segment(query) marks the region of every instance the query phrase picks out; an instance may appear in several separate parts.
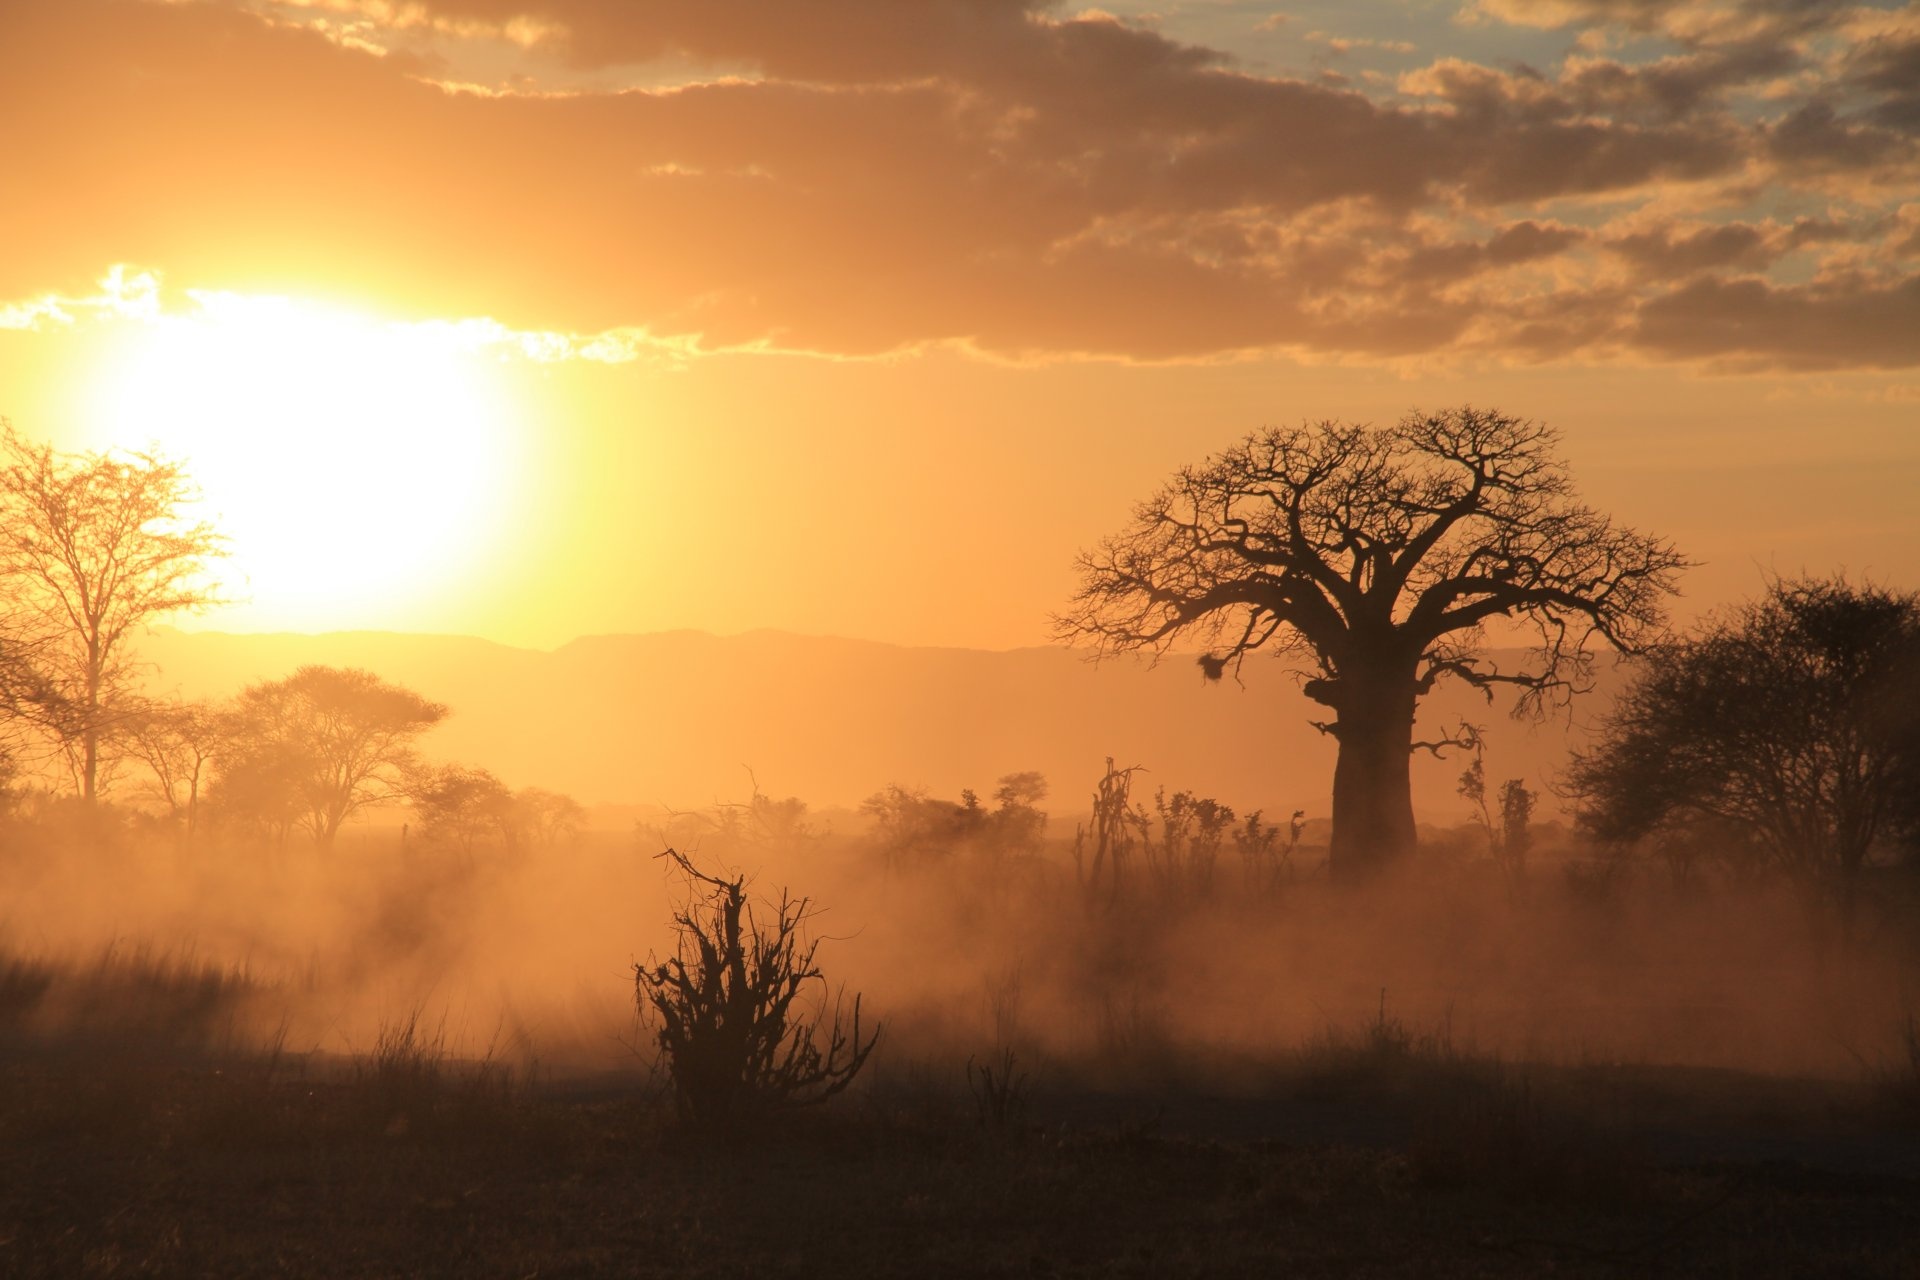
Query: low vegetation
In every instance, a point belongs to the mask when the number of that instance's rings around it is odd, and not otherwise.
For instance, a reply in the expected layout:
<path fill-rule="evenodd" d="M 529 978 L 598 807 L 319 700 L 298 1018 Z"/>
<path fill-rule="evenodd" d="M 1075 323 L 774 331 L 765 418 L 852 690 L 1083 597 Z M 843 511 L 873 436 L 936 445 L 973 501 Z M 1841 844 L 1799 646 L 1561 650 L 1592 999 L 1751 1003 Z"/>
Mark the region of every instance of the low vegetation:
<path fill-rule="evenodd" d="M 1082 564 L 1083 589 L 1062 630 L 1114 650 L 1159 650 L 1193 627 L 1213 679 L 1271 640 L 1309 659 L 1343 759 L 1331 826 L 1297 797 L 1261 808 L 1111 758 L 1056 825 L 1047 778 L 1020 770 L 950 799 L 895 782 L 837 817 L 768 793 L 619 832 L 593 831 L 577 802 L 418 752 L 449 708 L 369 672 L 307 665 L 214 706 L 137 700 L 113 645 L 79 668 L 60 629 L 0 637 L 0 1274 L 35 1277 L 146 1274 L 1309 1274 L 1920 1274 L 1920 1023 L 1920 598 L 1843 581 L 1777 583 L 1762 601 L 1655 643 L 1678 553 L 1575 503 L 1549 432 L 1521 420 L 1463 410 L 1375 429 L 1269 432 L 1183 476 Z M 1466 755 L 1455 828 L 1415 829 L 1404 767 L 1410 710 L 1441 677 L 1555 697 L 1593 674 L 1569 627 L 1651 652 L 1570 778 L 1576 826 L 1535 819 L 1547 779 L 1488 779 L 1481 725 L 1412 746 Z M 211 532 L 189 524 L 108 630 L 200 602 Z M 1546 646 L 1530 673 L 1499 673 L 1475 653 L 1481 618 L 1530 618 Z M 89 460 L 79 474 L 179 501 L 179 477 L 155 459 Z M 80 464 L 0 437 L 0 500 Z M 66 579 L 100 572 L 85 556 L 49 577 L 15 544 L 0 572 L 37 581 L 42 624 Z M 1272 502 L 1285 491 L 1314 512 L 1311 556 Z M 364 834 L 349 819 L 383 806 L 399 829 Z"/>
<path fill-rule="evenodd" d="M 808 901 L 783 895 L 775 903 L 758 904 L 749 897 L 744 876 L 722 877 L 702 871 L 688 857 L 669 848 L 664 854 L 682 878 L 689 897 L 673 914 L 678 946 L 666 959 L 635 966 L 636 996 L 641 1014 L 650 1023 L 682 1117 L 700 1129 L 734 1136 L 761 1124 L 777 1111 L 822 1103 L 845 1090 L 866 1064 L 880 1038 L 877 1028 L 863 1037 L 860 996 L 856 994 L 844 1019 L 839 996 L 825 1009 L 825 978 L 816 960 L 820 940 L 807 936 Z M 809 997 L 820 1007 L 809 1012 Z"/>

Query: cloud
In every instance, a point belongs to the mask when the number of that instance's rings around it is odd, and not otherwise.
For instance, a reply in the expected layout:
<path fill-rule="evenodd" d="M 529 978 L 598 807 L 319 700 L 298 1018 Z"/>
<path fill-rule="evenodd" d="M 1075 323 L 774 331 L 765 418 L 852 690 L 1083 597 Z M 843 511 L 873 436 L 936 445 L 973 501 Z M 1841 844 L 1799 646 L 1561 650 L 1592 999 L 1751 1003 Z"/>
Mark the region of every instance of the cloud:
<path fill-rule="evenodd" d="M 1877 98 L 1864 114 L 1872 123 L 1911 137 L 1920 135 L 1920 17 L 1908 28 L 1878 34 L 1851 53 L 1844 64 L 1846 87 Z"/>
<path fill-rule="evenodd" d="M 1691 282 L 1641 306 L 1631 339 L 1634 346 L 1665 358 L 1712 358 L 1769 367 L 1817 369 L 1913 367 L 1917 363 L 1915 334 L 1920 334 L 1920 277 L 1891 281 L 1852 277 L 1801 286 L 1776 286 L 1755 278 L 1729 280 L 1707 279 Z"/>
<path fill-rule="evenodd" d="M 158 272 L 116 263 L 96 283 L 94 292 L 74 295 L 48 294 L 0 304 L 0 330 L 32 331 L 67 330 L 119 323 L 149 324 L 246 313 L 247 309 L 272 308 L 281 300 L 195 289 L 180 293 L 167 291 Z M 687 343 L 657 337 L 644 330 L 627 328 L 588 333 L 512 329 L 486 316 L 394 322 L 390 327 L 397 333 L 415 332 L 444 340 L 446 345 L 465 350 L 482 350 L 544 364 L 576 360 L 607 364 L 643 362 L 658 368 L 680 367 L 697 353 Z"/>
<path fill-rule="evenodd" d="M 1417 48 L 1411 41 L 1360 37 L 1343 37 L 1317 30 L 1306 33 L 1305 40 L 1323 46 L 1331 55 L 1342 56 L 1358 51 L 1371 50 L 1411 55 Z"/>
<path fill-rule="evenodd" d="M 0 204 L 0 298 L 76 291 L 109 261 L 152 263 L 205 288 L 363 293 L 429 316 L 490 316 L 515 333 L 642 335 L 680 351 L 746 345 L 861 356 L 944 342 L 1011 357 L 1205 358 L 1278 346 L 1308 356 L 1788 358 L 1743 330 L 1708 324 L 1725 350 L 1665 337 L 1681 277 L 1838 308 L 1841 285 L 1802 295 L 1766 275 L 1787 255 L 1834 280 L 1848 253 L 1886 256 L 1913 229 L 1888 217 L 1920 173 L 1897 107 L 1907 49 L 1896 25 L 1848 56 L 1787 44 L 1700 45 L 1644 62 L 1577 54 L 1549 70 L 1439 60 L 1378 93 L 1245 71 L 1227 56 L 1106 17 L 1013 0 L 663 0 L 642 6 L 567 0 L 358 0 L 240 5 L 74 0 L 7 9 L 0 49 L 0 115 L 16 125 L 9 179 L 44 198 Z M 1759 211 L 1815 200 L 1845 205 L 1847 234 L 1821 238 Z M 1811 75 L 1813 88 L 1758 107 L 1756 88 Z M 1798 304 L 1770 304 L 1760 322 L 1798 333 Z M 685 74 L 663 89 L 638 64 L 669 58 Z M 1624 7 L 1631 21 L 1656 22 L 1658 6 Z M 1877 268 L 1875 289 L 1897 289 L 1897 268 Z M 579 89 L 580 67 L 614 80 Z M 651 88 L 618 89 L 623 66 Z"/>
<path fill-rule="evenodd" d="M 1633 33 L 1659 35 L 1691 44 L 1736 42 L 1799 36 L 1836 29 L 1858 12 L 1875 6 L 1838 3 L 1833 0 L 1472 0 L 1460 12 L 1466 22 L 1487 21 L 1546 29 L 1618 27 Z"/>
<path fill-rule="evenodd" d="M 1702 272 L 1731 269 L 1747 272 L 1765 271 L 1787 253 L 1810 246 L 1851 239 L 1848 227 L 1817 219 L 1805 219 L 1790 226 L 1744 222 L 1698 223 L 1682 226 L 1670 223 L 1609 237 L 1603 244 L 1642 273 L 1652 273 L 1656 278 L 1679 279 Z"/>

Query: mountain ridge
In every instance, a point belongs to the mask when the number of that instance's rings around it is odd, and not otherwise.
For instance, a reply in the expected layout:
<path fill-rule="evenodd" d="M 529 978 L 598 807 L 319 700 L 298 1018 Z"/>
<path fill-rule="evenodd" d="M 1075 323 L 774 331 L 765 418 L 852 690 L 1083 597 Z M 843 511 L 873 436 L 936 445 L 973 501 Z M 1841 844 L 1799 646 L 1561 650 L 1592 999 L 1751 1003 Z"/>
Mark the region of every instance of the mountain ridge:
<path fill-rule="evenodd" d="M 745 765 L 770 793 L 797 795 L 817 806 L 847 806 L 894 782 L 951 797 L 967 786 L 985 793 L 1001 775 L 1036 768 L 1052 783 L 1051 807 L 1069 813 L 1090 792 L 1108 758 L 1146 769 L 1144 785 L 1211 795 L 1237 808 L 1325 815 L 1335 746 L 1307 723 L 1324 711 L 1301 695 L 1280 660 L 1251 659 L 1242 683 L 1208 684 L 1184 655 L 1089 662 L 1087 652 L 1050 644 L 1002 650 L 912 645 L 761 629 L 725 636 L 693 629 L 581 636 L 551 650 L 513 646 L 481 637 L 401 632 L 246 633 L 155 628 L 141 648 L 155 692 L 217 699 L 310 662 L 366 668 L 448 705 L 454 713 L 421 744 L 430 758 L 486 766 L 514 785 L 549 786 L 592 804 L 662 803 L 687 808 L 745 796 Z M 1566 755 L 1568 734 L 1557 719 L 1530 727 L 1456 682 L 1427 698 L 1421 723 L 1429 727 L 1468 718 L 1489 729 L 1488 778 L 1522 776 L 1538 792 Z M 1464 821 L 1467 805 L 1454 794 L 1463 759 L 1422 757 L 1414 760 L 1415 807 L 1427 821 Z"/>

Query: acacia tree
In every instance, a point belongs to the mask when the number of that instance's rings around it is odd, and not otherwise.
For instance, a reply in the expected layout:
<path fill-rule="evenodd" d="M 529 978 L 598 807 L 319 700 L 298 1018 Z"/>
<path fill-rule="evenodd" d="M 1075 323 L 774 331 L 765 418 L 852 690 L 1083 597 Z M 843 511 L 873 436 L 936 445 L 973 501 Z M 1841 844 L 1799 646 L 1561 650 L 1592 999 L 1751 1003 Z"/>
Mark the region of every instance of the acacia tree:
<path fill-rule="evenodd" d="M 77 716 L 43 670 L 39 659 L 46 642 L 22 631 L 17 617 L 0 615 L 0 787 L 18 774 L 23 757 L 31 756 L 31 744 L 49 739 L 57 741 L 73 731 Z"/>
<path fill-rule="evenodd" d="M 422 839 L 428 843 L 446 845 L 469 857 L 481 846 L 492 841 L 511 851 L 518 837 L 514 794 L 497 776 L 485 768 L 451 765 L 418 771 L 408 782 L 407 795 L 420 821 Z"/>
<path fill-rule="evenodd" d="M 221 709 L 202 701 L 148 703 L 128 718 L 126 734 L 133 752 L 152 774 L 155 790 L 166 803 L 172 818 L 182 824 L 182 836 L 190 844 L 198 833 L 203 796 L 212 771 L 212 762 L 224 751 L 229 732 L 230 717 Z"/>
<path fill-rule="evenodd" d="M 1590 684 L 1595 641 L 1629 653 L 1642 649 L 1665 625 L 1664 602 L 1685 562 L 1667 541 L 1624 528 L 1578 501 L 1549 427 L 1500 413 L 1464 407 L 1433 414 L 1413 413 L 1388 429 L 1342 424 L 1261 431 L 1178 476 L 1136 510 L 1132 524 L 1079 558 L 1080 586 L 1069 609 L 1054 620 L 1061 639 L 1094 644 L 1097 655 L 1143 651 L 1159 657 L 1178 644 L 1199 642 L 1204 675 L 1215 680 L 1262 648 L 1298 661 L 1306 695 L 1334 712 L 1319 728 L 1337 741 L 1330 868 L 1344 878 L 1393 860 L 1415 845 L 1409 758 L 1412 750 L 1459 744 L 1456 737 L 1414 742 L 1417 703 L 1443 678 L 1458 678 L 1486 692 L 1509 684 L 1529 708 Z M 1525 669 L 1502 671 L 1480 656 L 1485 623 L 1500 617 L 1530 625 L 1539 645 Z"/>
<path fill-rule="evenodd" d="M 586 818 L 584 807 L 570 796 L 530 785 L 514 792 L 513 807 L 518 837 L 524 840 L 528 848 L 537 851 L 553 850 L 578 843 Z"/>
<path fill-rule="evenodd" d="M 223 542 L 209 524 L 184 521 L 180 512 L 198 496 L 178 463 L 149 454 L 89 453 L 69 456 L 24 438 L 0 418 L 0 573 L 39 638 L 39 669 L 67 713 L 47 722 L 64 752 L 82 799 L 93 804 L 99 787 L 103 748 L 133 704 L 127 641 L 135 629 L 171 613 L 202 608 L 219 601 L 208 575 L 209 562 L 224 553 Z"/>
<path fill-rule="evenodd" d="M 1904 810 L 1920 792 L 1920 595 L 1851 585 L 1842 580 L 1776 581 L 1762 598 L 1710 620 L 1693 635 L 1661 647 L 1614 706 L 1594 747 L 1573 758 L 1567 788 L 1582 801 L 1581 824 L 1609 843 L 1670 842 L 1689 855 L 1703 831 L 1715 833 L 1718 854 L 1784 872 L 1812 888 L 1834 892 L 1844 913 L 1851 909 L 1860 870 L 1874 851 L 1902 836 Z"/>
<path fill-rule="evenodd" d="M 404 795 L 406 778 L 414 771 L 413 742 L 447 715 L 447 707 L 363 670 L 307 665 L 284 679 L 250 686 L 235 700 L 232 745 L 222 766 L 222 781 L 235 789 L 252 788 L 256 809 L 278 794 L 323 849 L 331 846 L 344 819 L 364 806 Z"/>

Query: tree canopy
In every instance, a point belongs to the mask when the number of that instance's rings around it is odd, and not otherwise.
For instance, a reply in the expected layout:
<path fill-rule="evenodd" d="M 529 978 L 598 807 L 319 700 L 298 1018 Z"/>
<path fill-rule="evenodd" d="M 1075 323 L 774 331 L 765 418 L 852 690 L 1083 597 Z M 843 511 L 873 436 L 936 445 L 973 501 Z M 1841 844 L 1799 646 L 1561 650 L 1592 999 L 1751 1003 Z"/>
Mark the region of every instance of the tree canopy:
<path fill-rule="evenodd" d="M 1597 744 L 1576 756 L 1568 778 L 1585 826 L 1601 839 L 1620 844 L 1690 840 L 1703 823 L 1722 833 L 1722 856 L 1741 856 L 1835 890 L 1849 901 L 1860 867 L 1899 834 L 1920 793 L 1920 595 L 1818 579 L 1775 582 L 1761 598 L 1730 610 L 1651 654 L 1606 719 Z"/>
<path fill-rule="evenodd" d="M 308 665 L 281 680 L 252 685 L 239 695 L 233 713 L 233 731 L 219 781 L 229 803 L 256 810 L 269 825 L 290 822 L 306 827 L 320 846 L 330 846 L 344 820 L 365 805 L 401 796 L 415 761 L 413 743 L 448 714 L 446 707 L 364 670 Z"/>
<path fill-rule="evenodd" d="M 18 625 L 33 638 L 33 662 L 39 677 L 36 707 L 60 703 L 62 713 L 39 717 L 65 754 L 78 791 L 90 804 L 99 790 L 103 751 L 136 703 L 130 679 L 129 641 L 136 629 L 163 616 L 218 603 L 209 563 L 224 553 L 224 542 L 209 524 L 189 521 L 182 512 L 198 495 L 178 463 L 150 454 L 89 453 L 69 456 L 24 438 L 0 418 L 0 569 Z"/>
<path fill-rule="evenodd" d="M 1179 645 L 1196 646 L 1207 678 L 1240 672 L 1246 655 L 1263 648 L 1294 660 L 1306 694 L 1334 713 L 1317 726 L 1337 740 L 1332 858 L 1337 873 L 1390 861 L 1415 843 L 1407 755 L 1417 745 L 1444 746 L 1454 739 L 1413 742 L 1416 703 L 1443 678 L 1457 678 L 1484 690 L 1509 685 L 1527 706 L 1586 686 L 1598 646 L 1636 653 L 1661 633 L 1683 558 L 1666 540 L 1625 528 L 1578 500 L 1550 427 L 1495 411 L 1463 407 L 1409 415 L 1385 429 L 1335 422 L 1260 431 L 1176 477 L 1136 509 L 1129 526 L 1079 557 L 1080 589 L 1055 625 L 1061 639 L 1093 645 L 1096 655 L 1142 651 L 1159 657 Z M 1534 658 L 1524 669 L 1502 670 L 1483 659 L 1484 625 L 1502 617 L 1531 628 Z"/>

